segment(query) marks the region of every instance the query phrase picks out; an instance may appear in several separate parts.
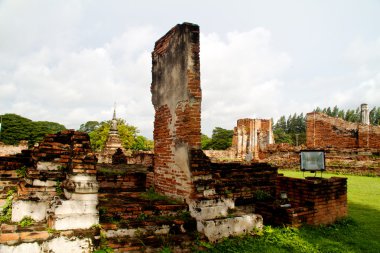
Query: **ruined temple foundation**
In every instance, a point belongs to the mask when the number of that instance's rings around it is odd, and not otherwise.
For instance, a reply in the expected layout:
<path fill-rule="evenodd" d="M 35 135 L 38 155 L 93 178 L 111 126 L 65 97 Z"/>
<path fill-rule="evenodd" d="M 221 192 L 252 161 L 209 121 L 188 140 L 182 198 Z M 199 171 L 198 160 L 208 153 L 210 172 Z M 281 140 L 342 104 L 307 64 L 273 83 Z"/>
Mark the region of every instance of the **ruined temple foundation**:
<path fill-rule="evenodd" d="M 240 119 L 237 121 L 237 125 L 234 129 L 234 133 L 232 143 L 232 147 L 236 153 L 236 157 L 241 159 L 245 159 L 249 161 L 259 158 L 259 152 L 265 149 L 269 145 L 274 143 L 274 137 L 272 129 L 272 123 L 270 119 L 247 119 Z"/>

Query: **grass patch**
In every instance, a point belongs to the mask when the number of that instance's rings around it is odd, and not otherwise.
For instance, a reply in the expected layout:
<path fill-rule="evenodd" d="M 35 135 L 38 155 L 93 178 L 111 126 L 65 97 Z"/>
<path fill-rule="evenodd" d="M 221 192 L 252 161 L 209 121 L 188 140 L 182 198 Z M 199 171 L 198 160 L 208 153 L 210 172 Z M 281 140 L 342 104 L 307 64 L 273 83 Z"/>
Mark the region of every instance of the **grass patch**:
<path fill-rule="evenodd" d="M 12 214 L 12 204 L 13 196 L 15 192 L 15 190 L 12 190 L 12 189 L 7 192 L 7 197 L 5 203 L 0 209 L 0 221 L 1 223 L 10 222 Z"/>
<path fill-rule="evenodd" d="M 20 220 L 19 224 L 21 227 L 26 227 L 34 224 L 35 222 L 30 216 L 27 216 L 23 217 L 21 221 Z"/>
<path fill-rule="evenodd" d="M 26 166 L 22 166 L 22 167 L 16 170 L 16 173 L 18 176 L 23 178 L 26 177 L 27 172 L 27 168 Z"/>
<path fill-rule="evenodd" d="M 238 237 L 227 239 L 217 244 L 211 244 L 207 243 L 207 247 L 203 246 L 206 252 L 266 252 L 270 253 L 285 252 L 373 252 L 380 252 L 380 177 L 368 177 L 347 175 L 348 181 L 348 195 L 349 217 L 341 220 L 330 226 L 305 226 L 299 229 L 290 228 L 286 227 L 282 228 L 274 228 L 266 226 L 263 231 L 253 236 Z M 310 174 L 297 171 L 280 171 L 286 176 L 302 178 Z M 324 173 L 323 177 L 337 176 L 332 174 Z"/>
<path fill-rule="evenodd" d="M 142 199 L 152 201 L 165 201 L 169 203 L 170 204 L 177 204 L 182 203 L 178 201 L 170 198 L 168 197 L 155 192 L 154 188 L 150 188 L 145 192 L 141 193 L 140 196 Z"/>

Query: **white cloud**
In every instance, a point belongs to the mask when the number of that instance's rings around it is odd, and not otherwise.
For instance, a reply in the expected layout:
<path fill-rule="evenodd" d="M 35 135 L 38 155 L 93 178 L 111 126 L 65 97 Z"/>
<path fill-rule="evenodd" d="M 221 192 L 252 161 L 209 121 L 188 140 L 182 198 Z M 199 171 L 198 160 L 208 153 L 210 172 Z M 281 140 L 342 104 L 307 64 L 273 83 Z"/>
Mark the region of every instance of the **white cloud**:
<path fill-rule="evenodd" d="M 271 32 L 263 28 L 257 28 L 247 32 L 237 32 L 227 33 L 225 38 L 217 34 L 201 34 L 201 74 L 203 95 L 202 106 L 202 130 L 209 135 L 215 126 L 225 127 L 231 129 L 236 123 L 236 119 L 247 117 L 254 117 L 269 118 L 273 116 L 273 112 L 277 107 L 277 101 L 280 95 L 279 91 L 284 84 L 280 77 L 289 67 L 291 63 L 291 57 L 285 52 L 278 52 L 271 44 Z"/>
<path fill-rule="evenodd" d="M 59 122 L 71 128 L 78 128 L 80 124 L 90 120 L 107 120 L 112 116 L 113 102 L 117 101 L 117 114 L 129 123 L 138 127 L 145 136 L 152 138 L 154 114 L 150 93 L 151 75 L 151 52 L 155 41 L 182 17 L 186 16 L 186 8 L 174 6 L 170 10 L 159 3 L 116 1 L 111 3 L 102 1 L 79 1 L 75 0 L 59 1 L 37 0 L 33 1 L 13 0 L 0 1 L 0 113 L 13 112 L 35 120 L 46 120 Z M 307 112 L 318 106 L 323 107 L 336 105 L 346 108 L 354 108 L 363 102 L 379 106 L 380 38 L 369 41 L 361 39 L 348 43 L 355 36 L 372 37 L 377 30 L 369 26 L 377 16 L 364 11 L 357 13 L 357 19 L 352 19 L 353 12 L 342 12 L 351 29 L 334 30 L 336 26 L 329 26 L 326 32 L 321 25 L 317 32 L 310 28 L 309 22 L 320 24 L 320 15 L 305 9 L 300 13 L 308 13 L 295 20 L 285 18 L 293 14 L 294 5 L 288 5 L 274 18 L 264 14 L 271 10 L 269 5 L 263 9 L 262 3 L 255 3 L 256 13 L 252 19 L 252 11 L 240 10 L 236 16 L 229 9 L 237 4 L 218 6 L 225 12 L 212 12 L 202 1 L 199 5 L 204 12 L 193 13 L 191 19 L 197 21 L 205 33 L 201 33 L 201 77 L 203 94 L 202 107 L 202 130 L 209 135 L 215 126 L 232 129 L 237 119 L 245 117 L 276 118 L 285 114 Z M 326 17 L 338 24 L 342 19 L 336 20 L 336 14 L 328 16 L 323 12 Z M 343 59 L 341 52 L 345 45 L 349 45 Z M 318 41 L 310 41 L 316 34 L 320 35 Z M 232 32 L 237 26 L 245 30 Z M 267 28 L 255 28 L 260 23 Z M 228 19 L 222 14 L 232 14 Z M 144 24 L 155 24 L 153 28 Z"/>
<path fill-rule="evenodd" d="M 35 120 L 47 120 L 59 122 L 70 128 L 78 128 L 80 124 L 90 120 L 106 120 L 111 119 L 114 101 L 118 102 L 118 115 L 127 119 L 128 123 L 135 125 L 147 136 L 151 137 L 152 125 L 153 113 L 153 108 L 150 101 L 150 55 L 147 50 L 152 44 L 154 34 L 151 27 L 140 27 L 127 31 L 101 47 L 95 48 L 85 48 L 78 50 L 67 50 L 63 48 L 58 49 L 45 47 L 38 51 L 34 51 L 24 56 L 12 70 L 2 71 L 2 77 L 8 82 L 0 84 L 1 97 L 6 96 L 10 101 L 1 108 L 7 112 L 15 112 Z"/>

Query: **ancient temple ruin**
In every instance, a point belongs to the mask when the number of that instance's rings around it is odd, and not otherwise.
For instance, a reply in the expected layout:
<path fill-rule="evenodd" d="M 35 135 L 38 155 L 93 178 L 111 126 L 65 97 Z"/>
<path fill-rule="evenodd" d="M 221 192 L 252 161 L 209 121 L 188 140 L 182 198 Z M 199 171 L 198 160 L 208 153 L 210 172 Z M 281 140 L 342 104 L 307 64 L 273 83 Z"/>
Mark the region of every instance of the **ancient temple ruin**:
<path fill-rule="evenodd" d="M 176 26 L 156 42 L 152 56 L 152 102 L 155 110 L 154 129 L 154 156 L 127 159 L 120 153 L 115 112 L 109 138 L 110 142 L 107 146 L 118 159 L 117 163 L 100 167 L 94 154 L 87 134 L 70 130 L 47 136 L 39 146 L 11 157 L 0 157 L 0 175 L 0 185 L 5 187 L 0 193 L 0 199 L 8 198 L 12 204 L 11 221 L 0 226 L 0 252 L 22 251 L 27 252 L 90 252 L 99 247 L 111 247 L 117 252 L 153 251 L 165 245 L 165 240 L 170 242 L 175 251 L 187 250 L 192 247 L 195 240 L 206 240 L 215 242 L 227 237 L 258 231 L 265 224 L 298 226 L 305 224 L 328 224 L 347 215 L 347 178 L 317 178 L 295 179 L 279 175 L 276 167 L 266 163 L 255 163 L 248 161 L 241 163 L 220 163 L 211 161 L 200 148 L 201 132 L 201 99 L 199 46 L 199 25 L 184 23 Z M 261 138 L 265 144 L 271 140 L 270 124 L 265 121 L 248 120 L 240 127 L 240 144 L 246 147 L 245 152 L 255 152 L 255 145 L 260 149 Z M 14 224 L 28 215 L 38 223 L 26 231 Z M 288 194 L 290 207 L 279 205 L 283 191 Z M 11 191 L 5 192 L 17 186 L 17 195 Z"/>
<path fill-rule="evenodd" d="M 274 137 L 272 129 L 272 123 L 270 119 L 240 119 L 237 121 L 237 125 L 234 129 L 234 133 L 232 143 L 232 148 L 235 150 L 237 159 L 238 158 L 246 159 L 250 160 L 259 158 L 259 152 L 265 149 L 269 145 L 274 143 Z"/>

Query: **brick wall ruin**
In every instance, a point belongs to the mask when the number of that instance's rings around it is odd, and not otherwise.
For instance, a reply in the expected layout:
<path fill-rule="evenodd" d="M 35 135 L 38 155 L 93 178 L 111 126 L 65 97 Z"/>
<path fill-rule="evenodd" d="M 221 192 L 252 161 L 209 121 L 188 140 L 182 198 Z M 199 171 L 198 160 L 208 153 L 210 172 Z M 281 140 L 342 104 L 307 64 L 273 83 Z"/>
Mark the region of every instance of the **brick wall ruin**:
<path fill-rule="evenodd" d="M 12 221 L 18 222 L 25 216 L 29 216 L 38 221 L 47 220 L 51 228 L 59 230 L 78 228 L 89 228 L 94 224 L 98 224 L 97 198 L 98 184 L 96 180 L 96 158 L 91 149 L 89 137 L 86 133 L 78 132 L 71 130 L 67 130 L 54 134 L 50 134 L 46 136 L 39 146 L 34 148 L 32 154 L 32 166 L 26 168 L 25 176 L 18 185 L 18 195 L 13 204 L 12 217 Z M 57 192 L 57 186 L 62 187 L 62 193 Z M 63 193 L 64 197 L 59 195 Z"/>
<path fill-rule="evenodd" d="M 12 188 L 17 188 L 17 193 L 10 195 L 12 197 L 11 214 L 10 220 L 2 224 L 0 234 L 0 252 L 41 252 L 45 251 L 60 252 L 60 247 L 68 251 L 76 251 L 80 249 L 85 252 L 92 251 L 96 231 L 90 228 L 100 222 L 97 208 L 98 202 L 98 184 L 96 178 L 96 158 L 91 149 L 89 137 L 86 133 L 77 132 L 73 130 L 66 130 L 55 134 L 48 134 L 41 143 L 32 150 L 24 151 L 19 155 L 0 159 L 0 166 L 5 175 L 9 175 L 7 182 L 1 178 L 1 183 L 5 183 Z M 25 228 L 18 225 L 26 217 L 33 219 L 33 223 Z M 2 194 L 8 189 L 4 188 Z"/>
<path fill-rule="evenodd" d="M 380 126 L 373 126 L 368 124 L 347 122 L 342 119 L 328 116 L 322 113 L 313 112 L 307 114 L 306 121 L 306 144 L 308 148 L 380 148 Z"/>
<path fill-rule="evenodd" d="M 274 143 L 274 136 L 272 130 L 272 124 L 271 120 L 267 119 L 247 119 L 240 119 L 237 121 L 237 125 L 234 129 L 234 133 L 232 143 L 232 147 L 236 152 L 236 157 L 245 159 L 247 157 L 257 159 L 259 158 L 259 152 L 264 149 L 265 149 L 267 145 Z"/>
<path fill-rule="evenodd" d="M 283 192 L 287 194 L 287 197 L 291 207 L 277 217 L 273 217 L 276 221 L 281 220 L 280 224 L 286 224 L 294 226 L 299 226 L 303 224 L 317 225 L 322 224 L 330 224 L 339 219 L 347 216 L 347 178 L 336 177 L 326 178 L 320 178 L 312 177 L 304 179 L 285 177 L 281 176 L 277 178 L 277 199 L 281 199 L 280 195 Z"/>
<path fill-rule="evenodd" d="M 200 149 L 201 137 L 201 126 L 200 122 L 201 108 L 200 70 L 199 55 L 199 27 L 196 25 L 185 23 L 173 28 L 165 35 L 155 43 L 155 47 L 152 53 L 152 83 L 151 87 L 152 97 L 152 102 L 155 109 L 154 132 L 154 151 L 155 155 L 154 168 L 154 178 L 156 191 L 166 195 L 182 199 L 189 197 L 192 191 L 192 186 L 188 155 L 189 149 Z"/>

